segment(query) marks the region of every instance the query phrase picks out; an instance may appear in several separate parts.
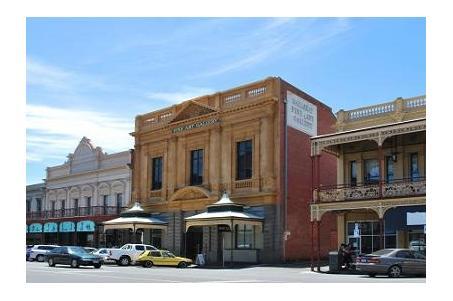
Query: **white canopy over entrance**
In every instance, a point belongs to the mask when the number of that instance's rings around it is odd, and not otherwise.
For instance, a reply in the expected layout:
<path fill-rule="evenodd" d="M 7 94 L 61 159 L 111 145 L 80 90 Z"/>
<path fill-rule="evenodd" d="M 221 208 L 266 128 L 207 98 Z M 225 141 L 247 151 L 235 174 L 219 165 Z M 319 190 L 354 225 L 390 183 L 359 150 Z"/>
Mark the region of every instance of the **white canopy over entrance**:
<path fill-rule="evenodd" d="M 167 226 L 167 223 L 159 219 L 151 217 L 149 213 L 145 213 L 139 202 L 135 202 L 134 206 L 126 210 L 121 213 L 119 218 L 107 221 L 103 223 L 104 227 L 104 233 L 106 230 L 119 229 L 131 229 L 134 233 L 138 229 L 157 229 L 166 230 Z"/>
<path fill-rule="evenodd" d="M 263 227 L 263 218 L 250 213 L 244 212 L 244 205 L 232 202 L 227 193 L 224 193 L 221 199 L 217 202 L 211 205 L 207 206 L 207 211 L 184 219 L 186 224 L 185 229 L 187 233 L 190 227 L 198 226 L 202 226 L 225 225 L 229 227 L 231 235 L 229 235 L 231 240 L 229 254 L 229 260 L 231 264 L 234 262 L 233 256 L 234 252 L 235 225 L 247 225 L 258 226 L 261 230 Z M 225 261 L 225 254 L 224 243 L 222 243 L 223 265 Z"/>

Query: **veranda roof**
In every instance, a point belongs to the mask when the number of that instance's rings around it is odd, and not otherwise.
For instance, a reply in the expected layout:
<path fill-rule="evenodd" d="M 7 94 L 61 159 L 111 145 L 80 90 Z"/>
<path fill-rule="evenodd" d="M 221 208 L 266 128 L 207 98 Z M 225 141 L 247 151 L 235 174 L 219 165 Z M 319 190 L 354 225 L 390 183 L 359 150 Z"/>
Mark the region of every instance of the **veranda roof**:
<path fill-rule="evenodd" d="M 207 211 L 190 217 L 185 218 L 186 224 L 186 231 L 192 226 L 226 225 L 230 226 L 232 229 L 237 224 L 246 224 L 262 226 L 263 218 L 250 213 L 244 212 L 244 205 L 232 202 L 227 193 L 224 193 L 221 199 L 217 202 L 211 205 L 207 206 Z"/>
<path fill-rule="evenodd" d="M 136 202 L 133 207 L 126 210 L 121 213 L 119 218 L 112 219 L 103 223 L 104 227 L 104 231 L 114 229 L 132 229 L 134 232 L 138 229 L 159 229 L 166 230 L 167 226 L 167 223 L 157 218 L 151 217 L 150 213 L 145 213 L 139 202 Z"/>

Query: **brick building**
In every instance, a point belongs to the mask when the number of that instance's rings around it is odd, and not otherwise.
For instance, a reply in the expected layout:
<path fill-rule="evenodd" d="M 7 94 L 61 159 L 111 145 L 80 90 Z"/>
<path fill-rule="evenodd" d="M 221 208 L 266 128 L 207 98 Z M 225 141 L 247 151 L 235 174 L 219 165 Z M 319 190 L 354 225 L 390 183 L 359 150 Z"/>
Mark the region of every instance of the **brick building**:
<path fill-rule="evenodd" d="M 192 258 L 199 253 L 207 254 L 208 263 L 217 263 L 225 258 L 225 249 L 238 262 L 276 262 L 309 259 L 311 252 L 310 204 L 312 200 L 312 163 L 310 137 L 333 132 L 336 119 L 329 107 L 278 77 L 270 77 L 263 80 L 210 95 L 198 97 L 157 111 L 137 116 L 134 134 L 135 140 L 133 163 L 132 200 L 140 202 L 145 211 L 167 224 L 166 229 L 144 229 L 143 240 Z M 326 215 L 322 227 L 323 232 L 330 235 L 321 239 L 321 254 L 326 255 L 331 248 L 336 248 L 336 220 Z M 321 177 L 325 185 L 336 184 L 336 161 L 334 157 L 324 156 L 318 165 L 325 171 Z M 217 220 L 198 219 L 196 223 L 188 224 L 189 218 L 195 216 L 203 217 L 203 212 L 210 213 L 205 216 L 217 217 Z M 225 191 L 227 196 L 219 201 Z M 223 210 L 229 210 L 227 215 Z"/>

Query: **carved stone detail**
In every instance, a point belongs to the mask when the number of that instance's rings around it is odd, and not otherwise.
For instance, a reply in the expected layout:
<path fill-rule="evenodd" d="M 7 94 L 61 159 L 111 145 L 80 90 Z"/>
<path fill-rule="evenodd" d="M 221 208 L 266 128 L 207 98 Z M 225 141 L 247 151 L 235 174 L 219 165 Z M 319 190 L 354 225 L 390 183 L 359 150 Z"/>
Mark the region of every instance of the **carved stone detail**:
<path fill-rule="evenodd" d="M 210 196 L 210 192 L 205 189 L 200 187 L 191 186 L 180 189 L 174 193 L 170 199 L 170 201 L 183 200 L 189 200 L 200 199 L 209 198 Z"/>

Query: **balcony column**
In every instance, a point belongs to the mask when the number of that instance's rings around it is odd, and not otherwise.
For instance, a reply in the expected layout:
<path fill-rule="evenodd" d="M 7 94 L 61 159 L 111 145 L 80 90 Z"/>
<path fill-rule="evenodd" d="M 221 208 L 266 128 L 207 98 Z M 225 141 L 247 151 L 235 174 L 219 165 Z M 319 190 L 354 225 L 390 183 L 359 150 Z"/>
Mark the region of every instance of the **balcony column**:
<path fill-rule="evenodd" d="M 384 169 L 385 159 L 383 151 L 382 145 L 379 145 L 378 147 L 378 151 L 379 169 L 379 178 L 380 176 L 379 183 L 379 195 L 381 199 L 383 195 L 383 185 L 385 180 L 384 177 Z"/>
<path fill-rule="evenodd" d="M 314 221 L 311 221 L 311 271 L 314 271 Z"/>
<path fill-rule="evenodd" d="M 320 272 L 320 239 L 320 220 L 318 220 L 316 221 L 317 235 L 317 271 Z"/>
<path fill-rule="evenodd" d="M 383 217 L 380 217 L 379 219 L 380 235 L 380 249 L 384 249 L 384 221 Z"/>

